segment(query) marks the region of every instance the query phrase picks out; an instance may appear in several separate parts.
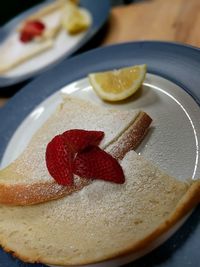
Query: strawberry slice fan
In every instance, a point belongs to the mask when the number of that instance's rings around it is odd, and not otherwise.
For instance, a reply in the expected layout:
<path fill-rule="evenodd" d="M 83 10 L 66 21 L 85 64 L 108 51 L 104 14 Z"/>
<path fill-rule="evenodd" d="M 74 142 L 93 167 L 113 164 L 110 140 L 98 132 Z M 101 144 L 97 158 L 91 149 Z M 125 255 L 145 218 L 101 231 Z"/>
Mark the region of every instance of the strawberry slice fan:
<path fill-rule="evenodd" d="M 122 168 L 116 159 L 106 152 L 99 147 L 100 143 L 104 137 L 104 132 L 100 131 L 89 131 L 85 130 L 73 129 L 56 136 L 48 143 L 46 150 L 46 165 L 49 172 L 51 176 L 55 179 L 58 184 L 72 186 L 74 183 L 74 174 L 80 177 L 88 179 L 99 179 L 116 183 L 121 184 L 125 182 L 124 174 Z"/>
<path fill-rule="evenodd" d="M 21 30 L 20 36 L 20 40 L 24 43 L 30 42 L 32 40 L 39 35 L 40 37 L 45 29 L 45 24 L 38 20 L 34 20 L 32 21 L 27 21 Z"/>

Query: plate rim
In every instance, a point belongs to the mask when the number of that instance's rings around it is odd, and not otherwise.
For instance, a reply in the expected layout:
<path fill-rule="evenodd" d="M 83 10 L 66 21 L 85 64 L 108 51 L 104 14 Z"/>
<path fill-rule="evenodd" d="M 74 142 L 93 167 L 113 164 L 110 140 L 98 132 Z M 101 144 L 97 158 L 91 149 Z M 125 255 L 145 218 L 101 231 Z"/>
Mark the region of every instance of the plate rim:
<path fill-rule="evenodd" d="M 54 67 L 59 63 L 71 56 L 84 46 L 88 42 L 93 38 L 95 34 L 99 31 L 107 19 L 110 11 L 110 2 L 107 0 L 102 0 L 97 2 L 99 7 L 103 8 L 103 12 L 101 12 L 101 16 L 98 17 L 100 18 L 99 22 L 91 11 L 94 4 L 93 2 L 88 3 L 88 0 L 80 0 L 81 7 L 85 7 L 89 10 L 93 17 L 92 24 L 85 36 L 71 49 L 61 57 L 55 60 L 55 61 L 39 70 L 30 72 L 30 73 L 12 77 L 6 77 L 0 76 L 0 91 L 2 87 L 7 87 L 24 81 L 35 77 L 45 72 Z M 18 23 L 26 17 L 40 8 L 52 2 L 52 0 L 45 0 L 45 2 L 36 5 L 23 12 L 16 16 L 1 27 L 0 28 L 0 44 L 6 38 L 15 26 L 17 22 Z"/>
<path fill-rule="evenodd" d="M 83 59 L 94 56 L 96 54 L 100 55 L 103 53 L 110 53 L 110 50 L 120 51 L 118 50 L 120 49 L 126 52 L 128 47 L 132 49 L 132 46 L 138 46 L 143 49 L 153 46 L 154 48 L 158 46 L 166 46 L 175 47 L 179 49 L 184 49 L 195 54 L 200 60 L 200 49 L 187 45 L 183 45 L 179 43 L 152 41 L 145 41 L 141 42 L 132 42 L 121 44 L 98 48 L 76 56 L 62 63 L 55 68 L 35 79 L 15 95 L 0 111 L 0 120 L 5 122 L 4 128 L 0 130 L 0 137 L 5 137 L 3 136 L 7 131 L 8 135 L 4 138 L 1 138 L 0 143 L 0 157 L 3 151 L 1 145 L 7 143 L 15 130 L 12 127 L 13 118 L 12 117 L 9 123 L 5 119 L 6 117 L 10 119 L 10 115 L 14 113 L 14 122 L 18 115 L 18 120 L 22 121 L 30 111 L 58 89 L 64 85 L 63 83 L 66 79 L 54 81 L 54 86 L 49 89 L 46 88 L 40 95 L 36 95 L 33 89 L 39 85 L 44 84 L 48 81 L 48 77 L 56 73 L 57 76 L 62 76 L 66 71 L 64 67 L 72 65 L 77 67 L 78 62 L 82 64 L 86 64 Z M 152 265 L 149 264 L 150 267 L 157 266 L 174 267 L 180 265 L 184 267 L 188 266 L 187 262 L 180 252 L 185 250 L 192 253 L 185 256 L 189 257 L 190 262 L 198 262 L 199 259 L 198 250 L 190 250 L 197 248 L 197 244 L 199 244 L 198 236 L 200 236 L 200 225 L 197 224 L 200 222 L 200 206 L 191 216 L 188 220 L 177 232 L 177 233 L 161 246 L 151 253 L 134 262 L 135 266 L 139 266 L 142 267 L 151 260 Z M 200 91 L 194 92 L 189 90 L 188 86 L 178 83 L 178 85 L 191 94 L 198 104 L 200 100 Z M 77 79 L 82 78 L 82 75 L 88 71 L 84 69 L 79 73 L 75 73 L 71 76 L 67 77 L 67 83 L 74 81 L 74 77 Z M 155 68 L 151 67 L 149 73 L 155 74 L 159 75 L 177 84 L 177 80 L 170 79 L 167 74 L 165 77 L 161 70 L 159 74 Z M 173 252 L 173 247 L 178 243 L 182 243 L 178 251 Z M 27 99 L 31 102 L 31 107 L 23 106 Z M 155 258 L 155 254 L 159 259 L 163 258 L 163 262 Z M 165 253 L 167 253 L 168 257 L 166 261 Z M 19 124 L 20 123 L 15 124 L 16 129 Z M 187 232 L 187 238 L 183 235 Z M 98 69 L 98 64 L 94 66 Z M 198 77 L 199 81 L 200 77 Z"/>

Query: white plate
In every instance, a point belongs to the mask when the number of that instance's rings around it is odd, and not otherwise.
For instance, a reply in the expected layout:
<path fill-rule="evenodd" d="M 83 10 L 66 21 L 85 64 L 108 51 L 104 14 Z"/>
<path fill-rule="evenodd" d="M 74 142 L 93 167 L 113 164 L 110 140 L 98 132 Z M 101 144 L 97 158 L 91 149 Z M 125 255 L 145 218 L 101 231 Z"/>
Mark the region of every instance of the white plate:
<path fill-rule="evenodd" d="M 167 80 L 156 75 L 148 74 L 143 87 L 138 94 L 131 99 L 121 104 L 107 104 L 101 101 L 92 90 L 87 79 L 83 79 L 66 86 L 58 91 L 48 98 L 38 106 L 34 110 L 22 123 L 18 128 L 9 143 L 2 160 L 2 166 L 6 165 L 16 158 L 26 146 L 33 134 L 51 114 L 62 100 L 61 94 L 70 94 L 110 108 L 127 109 L 140 109 L 146 111 L 154 120 L 148 135 L 138 149 L 137 152 L 140 153 L 171 175 L 181 179 L 185 179 L 190 177 L 195 178 L 200 177 L 199 149 L 200 131 L 200 109 L 194 100 L 183 90 L 178 86 Z"/>
<path fill-rule="evenodd" d="M 0 87 L 3 87 L 21 82 L 37 75 L 51 68 L 80 49 L 82 47 L 99 31 L 105 22 L 108 16 L 110 8 L 110 4 L 109 0 L 103 0 L 95 2 L 88 0 L 80 0 L 80 6 L 82 10 L 88 18 L 91 23 L 90 27 L 86 31 L 74 35 L 70 35 L 62 29 L 55 38 L 53 47 L 45 51 L 22 63 L 6 73 L 0 75 Z M 17 16 L 0 28 L 0 50 L 6 52 L 10 49 L 9 55 L 11 60 L 20 54 L 27 52 L 35 47 L 35 43 L 24 44 L 20 42 L 17 29 L 22 21 L 42 7 L 54 1 L 52 0 L 46 0 L 45 2 L 30 9 Z M 58 11 L 54 13 L 44 18 L 43 17 L 45 25 L 56 25 L 58 20 L 59 15 Z"/>
<path fill-rule="evenodd" d="M 62 58 L 66 55 L 69 54 L 72 49 L 77 46 L 86 35 L 88 33 L 89 29 L 81 33 L 75 35 L 71 35 L 67 33 L 63 28 L 59 33 L 57 37 L 55 38 L 53 47 L 42 53 L 33 57 L 33 58 L 28 60 L 2 75 L 1 76 L 6 78 L 10 78 L 17 77 L 23 75 L 28 75 L 37 71 L 39 71 L 51 64 Z M 18 33 L 15 28 L 6 41 L 2 44 L 2 48 L 4 49 L 10 46 L 11 43 L 13 51 L 11 51 L 13 56 L 18 55 L 16 54 L 23 53 L 24 49 L 27 49 L 28 44 L 24 44 L 19 41 Z M 83 9 L 85 13 L 88 17 L 92 25 L 92 17 L 88 10 Z M 53 18 L 57 16 L 56 12 Z"/>
<path fill-rule="evenodd" d="M 190 177 L 194 179 L 200 177 L 199 149 L 200 131 L 200 109 L 194 100 L 183 90 L 175 84 L 165 79 L 155 75 L 147 74 L 143 87 L 137 94 L 130 99 L 120 104 L 108 104 L 103 102 L 96 96 L 88 82 L 87 78 L 74 82 L 62 88 L 48 98 L 38 106 L 34 110 L 21 124 L 16 131 L 10 141 L 4 154 L 1 167 L 4 167 L 15 159 L 22 151 L 26 146 L 35 132 L 51 114 L 62 100 L 61 94 L 70 94 L 80 98 L 87 99 L 102 106 L 121 109 L 140 109 L 146 111 L 153 119 L 153 123 L 148 134 L 142 144 L 136 151 L 153 162 L 158 166 L 169 174 L 178 178 L 184 180 Z M 136 259 L 157 247 L 170 237 L 180 226 L 186 218 L 185 218 L 167 233 L 162 236 L 154 242 L 147 249 L 120 259 L 98 264 L 90 265 L 90 266 L 118 266 Z"/>

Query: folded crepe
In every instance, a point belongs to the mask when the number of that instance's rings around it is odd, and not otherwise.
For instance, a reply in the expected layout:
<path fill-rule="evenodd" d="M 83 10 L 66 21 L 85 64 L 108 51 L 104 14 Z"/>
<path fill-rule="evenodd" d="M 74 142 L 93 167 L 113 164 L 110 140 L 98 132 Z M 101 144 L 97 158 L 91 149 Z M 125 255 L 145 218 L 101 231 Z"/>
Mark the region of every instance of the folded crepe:
<path fill-rule="evenodd" d="M 0 205 L 0 243 L 5 250 L 12 253 L 24 261 L 67 266 L 96 263 L 138 251 L 149 246 L 158 237 L 169 229 L 200 201 L 200 182 L 192 180 L 180 181 L 166 174 L 154 165 L 135 153 L 132 149 L 141 141 L 151 121 L 150 117 L 145 113 L 138 111 L 123 111 L 106 109 L 78 99 L 68 98 L 63 103 L 37 132 L 26 149 L 16 161 L 0 172 L 0 203 L 20 205 L 26 204 L 26 206 L 20 206 Z M 47 172 L 44 158 L 46 145 L 55 135 L 72 128 L 78 128 L 88 130 L 101 130 L 105 132 L 105 139 L 100 146 L 119 160 L 125 174 L 125 183 L 121 185 L 100 180 L 96 180 L 85 183 L 80 177 L 77 181 L 83 181 L 80 187 L 65 191 L 66 187 L 57 185 Z M 35 189 L 34 185 L 38 185 L 41 191 Z M 58 200 L 49 201 L 55 198 Z"/>
<path fill-rule="evenodd" d="M 4 169 L 0 171 L 0 203 L 14 205 L 26 205 L 39 203 L 62 197 L 81 189 L 86 185 L 92 181 L 85 179 L 75 180 L 74 186 L 62 186 L 56 183 L 47 170 L 45 160 L 45 153 L 47 145 L 55 135 L 60 134 L 71 129 L 96 130 L 100 130 L 104 132 L 105 136 L 100 146 L 111 153 L 116 159 L 122 159 L 126 152 L 137 147 L 144 137 L 152 120 L 146 113 L 138 110 L 123 111 L 107 109 L 76 98 L 67 97 L 64 101 L 44 124 L 36 133 L 33 137 L 28 146 L 20 156 L 12 163 Z"/>

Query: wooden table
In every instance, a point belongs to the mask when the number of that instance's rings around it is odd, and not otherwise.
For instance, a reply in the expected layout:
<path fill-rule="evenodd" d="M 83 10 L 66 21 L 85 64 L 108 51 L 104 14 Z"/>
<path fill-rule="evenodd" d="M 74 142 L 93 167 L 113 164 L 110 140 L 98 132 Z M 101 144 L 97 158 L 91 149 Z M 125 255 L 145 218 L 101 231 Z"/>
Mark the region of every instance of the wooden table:
<path fill-rule="evenodd" d="M 0 97 L 0 108 L 3 107 L 3 106 L 7 101 L 9 98 Z"/>
<path fill-rule="evenodd" d="M 103 41 L 104 45 L 129 41 L 146 40 L 161 40 L 181 42 L 200 47 L 200 35 L 199 31 L 200 27 L 200 0 L 146 0 L 134 4 L 112 8 L 108 31 Z"/>
<path fill-rule="evenodd" d="M 106 33 L 101 44 L 101 45 L 105 45 L 130 41 L 145 40 L 160 40 L 173 41 L 185 43 L 200 47 L 200 34 L 199 30 L 200 26 L 200 0 L 147 0 L 145 1 L 141 1 L 137 3 L 123 6 L 117 6 L 112 9 L 107 27 Z M 0 107 L 4 105 L 7 99 L 0 97 Z"/>

